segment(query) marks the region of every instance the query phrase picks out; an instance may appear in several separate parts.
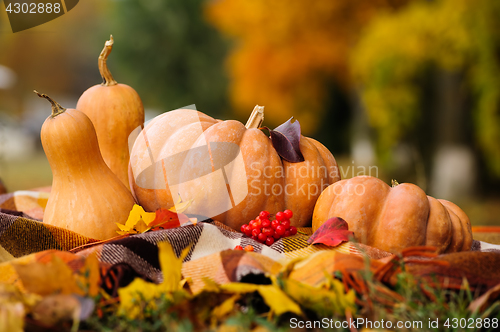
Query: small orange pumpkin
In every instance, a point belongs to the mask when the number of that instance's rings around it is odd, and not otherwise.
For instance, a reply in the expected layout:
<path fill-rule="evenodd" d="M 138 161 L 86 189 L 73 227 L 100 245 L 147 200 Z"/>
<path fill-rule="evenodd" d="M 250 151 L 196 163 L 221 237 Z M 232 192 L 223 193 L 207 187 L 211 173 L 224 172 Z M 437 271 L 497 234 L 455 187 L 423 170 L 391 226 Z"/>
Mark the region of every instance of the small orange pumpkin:
<path fill-rule="evenodd" d="M 107 59 L 112 49 L 114 41 L 112 35 L 110 40 L 106 42 L 98 61 L 100 73 L 103 79 L 103 83 L 92 87 L 85 91 L 79 99 L 76 108 L 86 114 L 91 120 L 97 134 L 100 150 L 103 158 L 107 165 L 118 177 L 127 188 L 129 188 L 128 174 L 129 152 L 129 145 L 128 139 L 133 130 L 141 126 L 144 122 L 144 110 L 142 102 L 139 96 L 135 90 L 129 86 L 124 84 L 117 84 L 107 66 Z"/>
<path fill-rule="evenodd" d="M 52 190 L 46 206 L 42 222 L 67 229 L 91 238 L 103 240 L 116 236 L 118 228 L 115 223 L 125 223 L 135 202 L 131 194 L 105 163 L 100 153 L 96 134 L 91 121 L 85 114 L 75 109 L 66 109 L 46 95 L 35 91 L 39 96 L 47 99 L 52 105 L 52 113 L 45 121 L 41 130 L 41 142 L 52 170 L 53 175 Z"/>
<path fill-rule="evenodd" d="M 301 136 L 300 141 L 300 149 L 305 159 L 303 162 L 293 163 L 281 159 L 271 143 L 270 138 L 259 129 L 263 119 L 263 107 L 256 107 L 246 125 L 234 120 L 220 121 L 194 110 L 181 109 L 165 113 L 154 119 L 147 125 L 136 140 L 131 153 L 130 172 L 131 189 L 137 200 L 147 211 L 154 211 L 159 208 L 172 208 L 180 193 L 182 200 L 194 200 L 185 212 L 211 217 L 235 229 L 255 218 L 263 209 L 271 213 L 291 209 L 294 214 L 290 224 L 297 226 L 310 226 L 314 205 L 322 190 L 340 178 L 336 162 L 329 150 L 316 140 Z M 169 174 L 168 168 L 182 170 L 175 178 Z M 205 154 L 206 160 L 199 157 Z M 190 179 L 186 183 L 181 179 Z M 241 171 L 233 171 L 239 167 Z"/>
<path fill-rule="evenodd" d="M 437 247 L 438 252 L 454 252 L 470 250 L 472 243 L 472 233 L 469 218 L 460 208 L 451 202 L 427 196 L 422 189 L 415 185 L 406 183 L 396 185 L 392 187 L 377 178 L 369 176 L 358 176 L 353 178 L 337 182 L 326 189 L 318 199 L 314 210 L 312 226 L 314 232 L 328 219 L 334 217 L 340 217 L 347 222 L 357 241 L 389 252 L 396 253 L 407 247 L 426 245 Z"/>

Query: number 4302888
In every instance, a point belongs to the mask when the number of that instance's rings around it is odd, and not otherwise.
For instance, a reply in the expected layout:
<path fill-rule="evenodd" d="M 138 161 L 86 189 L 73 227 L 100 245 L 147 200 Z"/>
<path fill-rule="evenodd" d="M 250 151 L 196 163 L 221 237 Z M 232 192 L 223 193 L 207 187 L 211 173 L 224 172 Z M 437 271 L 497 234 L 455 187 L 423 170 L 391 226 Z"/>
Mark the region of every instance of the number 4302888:
<path fill-rule="evenodd" d="M 17 14 L 21 13 L 26 14 L 37 14 L 48 13 L 46 14 L 55 13 L 61 13 L 61 4 L 59 3 L 51 4 L 53 3 L 29 3 L 31 4 L 25 3 L 9 3 L 6 9 L 7 12 Z"/>

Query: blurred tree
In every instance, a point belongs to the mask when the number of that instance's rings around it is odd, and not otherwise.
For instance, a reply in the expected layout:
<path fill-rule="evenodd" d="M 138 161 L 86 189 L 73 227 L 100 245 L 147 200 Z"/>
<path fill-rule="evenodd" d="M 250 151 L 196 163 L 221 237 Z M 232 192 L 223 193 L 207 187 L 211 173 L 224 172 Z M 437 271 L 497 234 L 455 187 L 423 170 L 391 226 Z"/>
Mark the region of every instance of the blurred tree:
<path fill-rule="evenodd" d="M 333 80 L 345 90 L 351 84 L 348 65 L 350 51 L 357 39 L 363 26 L 382 9 L 393 10 L 399 8 L 408 1 L 401 0 L 378 0 L 366 1 L 360 0 L 326 1 L 321 0 L 305 1 L 275 0 L 271 1 L 259 0 L 219 0 L 208 3 L 206 12 L 209 19 L 218 29 L 236 41 L 227 64 L 231 78 L 230 93 L 232 103 L 242 117 L 247 116 L 255 104 L 266 105 L 266 125 L 278 125 L 293 115 L 299 119 L 305 134 L 315 131 L 322 123 Z"/>
<path fill-rule="evenodd" d="M 215 30 L 204 21 L 202 10 L 203 0 L 150 0 L 146 1 L 136 0 L 122 0 L 115 3 L 116 7 L 112 16 L 119 35 L 115 33 L 115 48 L 108 62 L 118 82 L 121 74 L 128 78 L 130 82 L 123 82 L 133 86 L 150 107 L 158 108 L 163 112 L 191 104 L 196 104 L 199 110 L 217 117 L 227 112 L 226 90 L 227 82 L 222 65 L 226 54 L 226 44 Z M 113 64 L 119 67 L 118 70 L 113 71 Z"/>
<path fill-rule="evenodd" d="M 500 30 L 498 26 L 500 14 L 500 2 L 496 0 L 437 0 L 433 1 L 416 1 L 398 13 L 388 13 L 381 15 L 371 22 L 363 37 L 352 52 L 352 68 L 357 83 L 362 89 L 362 97 L 369 116 L 370 124 L 376 129 L 379 152 L 386 158 L 390 157 L 393 146 L 398 142 L 415 134 L 416 125 L 424 113 L 425 91 L 421 87 L 422 79 L 431 72 L 440 74 L 442 83 L 451 82 L 455 87 L 455 93 L 447 98 L 461 99 L 459 89 L 469 91 L 472 96 L 472 100 L 474 112 L 472 118 L 466 118 L 465 122 L 474 122 L 475 136 L 493 174 L 500 178 L 500 59 L 498 51 L 500 47 Z M 447 104 L 454 105 L 451 116 L 444 116 L 448 119 L 460 118 L 460 111 L 467 110 L 462 98 L 461 106 L 452 100 Z M 443 122 L 437 125 L 437 130 L 442 131 L 455 124 Z M 454 76 L 451 81 L 444 76 Z M 450 111 L 441 109 L 444 114 Z"/>

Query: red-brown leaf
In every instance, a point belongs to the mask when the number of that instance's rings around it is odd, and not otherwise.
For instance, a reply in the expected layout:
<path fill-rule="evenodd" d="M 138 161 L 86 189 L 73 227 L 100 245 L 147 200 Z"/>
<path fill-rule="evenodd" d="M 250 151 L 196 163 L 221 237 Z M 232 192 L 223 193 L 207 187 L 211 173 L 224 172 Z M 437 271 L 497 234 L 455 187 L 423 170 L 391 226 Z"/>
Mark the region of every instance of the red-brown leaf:
<path fill-rule="evenodd" d="M 293 116 L 288 121 L 284 123 L 272 130 L 266 127 L 263 127 L 269 130 L 272 144 L 276 151 L 280 156 L 282 158 L 290 162 L 295 163 L 304 161 L 304 158 L 301 152 L 300 147 L 301 129 L 300 124 L 298 120 L 292 123 Z"/>
<path fill-rule="evenodd" d="M 156 210 L 156 216 L 154 220 L 148 225 L 152 227 L 152 230 L 167 229 L 178 227 L 181 225 L 181 220 L 188 219 L 185 215 L 180 213 L 178 214 L 167 209 L 159 208 L 161 209 Z"/>
<path fill-rule="evenodd" d="M 353 232 L 348 230 L 348 225 L 346 221 L 341 218 L 335 217 L 329 219 L 319 227 L 313 235 L 306 241 L 310 244 L 317 244 L 319 243 L 334 247 L 340 244 L 345 241 L 349 241 L 349 238 L 354 236 Z"/>

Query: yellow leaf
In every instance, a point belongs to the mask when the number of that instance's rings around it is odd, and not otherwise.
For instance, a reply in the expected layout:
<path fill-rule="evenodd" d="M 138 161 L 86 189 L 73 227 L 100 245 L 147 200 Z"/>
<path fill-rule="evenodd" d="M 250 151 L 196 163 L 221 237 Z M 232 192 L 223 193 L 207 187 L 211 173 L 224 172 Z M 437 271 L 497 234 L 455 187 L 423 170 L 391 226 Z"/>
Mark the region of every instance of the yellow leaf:
<path fill-rule="evenodd" d="M 53 256 L 51 261 L 47 263 L 34 262 L 26 264 L 18 263 L 13 264 L 14 268 L 22 283 L 25 289 L 29 292 L 41 295 L 49 295 L 53 293 L 68 294 L 73 294 L 84 295 L 84 292 L 78 285 L 72 271 L 61 258 L 57 256 Z"/>
<path fill-rule="evenodd" d="M 302 312 L 298 304 L 293 301 L 290 297 L 275 285 L 260 285 L 258 290 L 260 294 L 266 303 L 270 308 L 276 315 L 280 315 L 287 312 L 291 312 L 301 316 Z"/>
<path fill-rule="evenodd" d="M 207 277 L 203 276 L 202 279 L 205 284 L 205 285 L 203 288 L 204 291 L 216 293 L 220 292 L 221 290 L 220 286 L 214 281 L 211 279 Z"/>
<path fill-rule="evenodd" d="M 96 252 L 93 252 L 86 258 L 84 266 L 80 269 L 79 274 L 77 278 L 78 283 L 83 286 L 87 293 L 86 295 L 93 297 L 99 294 L 99 290 L 100 274 L 99 267 L 99 263 Z"/>
<path fill-rule="evenodd" d="M 243 283 L 228 283 L 220 286 L 220 288 L 225 291 L 238 294 L 258 291 L 266 303 L 275 314 L 280 315 L 286 312 L 292 312 L 301 315 L 302 313 L 301 308 L 276 285 L 262 285 Z"/>
<path fill-rule="evenodd" d="M 132 319 L 142 318 L 145 309 L 156 309 L 155 299 L 158 299 L 164 293 L 161 285 L 157 285 L 146 281 L 140 278 L 136 278 L 127 286 L 119 289 L 118 292 L 120 299 L 119 314 L 124 315 Z"/>
<path fill-rule="evenodd" d="M 162 286 L 165 291 L 174 291 L 180 289 L 181 273 L 182 264 L 183 260 L 187 255 L 191 247 L 189 246 L 184 249 L 178 259 L 170 243 L 166 242 L 162 242 L 158 243 L 159 253 L 159 259 L 160 265 L 163 275 L 163 281 Z"/>
<path fill-rule="evenodd" d="M 137 234 L 142 233 L 148 231 L 151 227 L 147 226 L 156 218 L 156 212 L 147 212 L 139 205 L 135 204 L 130 212 L 129 216 L 125 224 L 116 223 L 120 230 L 116 232 L 121 235 L 128 234 Z"/>
<path fill-rule="evenodd" d="M 24 322 L 25 312 L 23 304 L 19 302 L 15 303 L 0 303 L 0 331 L 11 332 L 20 332 L 24 331 Z"/>
<path fill-rule="evenodd" d="M 236 301 L 240 298 L 240 294 L 236 294 L 231 297 L 227 299 L 221 304 L 213 309 L 212 314 L 217 320 L 221 320 L 223 319 L 234 310 Z"/>
<path fill-rule="evenodd" d="M 168 210 L 175 213 L 182 213 L 191 205 L 194 200 L 194 199 L 189 200 L 183 203 L 180 194 L 178 197 L 178 201 L 176 202 L 174 206 L 169 209 Z"/>
<path fill-rule="evenodd" d="M 354 312 L 355 306 L 354 301 L 356 296 L 352 290 L 346 294 L 342 284 L 339 280 L 334 280 L 333 289 L 329 290 L 322 288 L 318 288 L 289 279 L 284 281 L 284 289 L 289 296 L 303 307 L 311 310 L 323 317 L 330 317 L 339 314 L 343 314 L 348 307 Z"/>
<path fill-rule="evenodd" d="M 175 302 L 184 300 L 188 295 L 182 288 L 181 281 L 181 274 L 182 262 L 189 252 L 190 246 L 184 249 L 178 258 L 169 242 L 162 242 L 158 244 L 159 252 L 159 260 L 163 275 L 163 282 L 159 285 L 145 281 L 140 278 L 136 278 L 132 283 L 125 287 L 118 290 L 120 300 L 119 313 L 127 316 L 132 319 L 141 318 L 145 309 L 157 309 L 156 300 L 164 296 Z"/>

